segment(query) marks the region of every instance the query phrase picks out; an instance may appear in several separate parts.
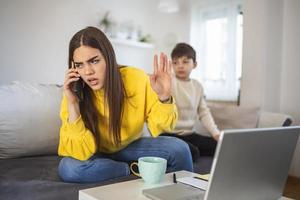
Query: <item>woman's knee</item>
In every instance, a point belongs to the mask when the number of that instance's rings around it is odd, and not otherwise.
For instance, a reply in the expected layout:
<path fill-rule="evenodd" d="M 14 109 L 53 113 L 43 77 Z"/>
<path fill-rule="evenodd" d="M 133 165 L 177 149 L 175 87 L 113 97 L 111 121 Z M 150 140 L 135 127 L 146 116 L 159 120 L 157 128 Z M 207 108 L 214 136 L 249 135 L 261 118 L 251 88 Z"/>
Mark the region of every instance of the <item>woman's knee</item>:
<path fill-rule="evenodd" d="M 174 137 L 165 137 L 167 140 L 166 144 L 171 153 L 177 154 L 181 154 L 186 155 L 190 154 L 190 152 L 188 144 L 182 140 Z"/>
<path fill-rule="evenodd" d="M 86 161 L 81 161 L 68 157 L 64 157 L 60 162 L 58 168 L 58 172 L 61 179 L 66 182 L 79 182 L 80 175 L 77 173 L 79 172 L 78 170 L 80 167 L 81 163 L 82 163 Z"/>
<path fill-rule="evenodd" d="M 171 161 L 170 161 L 172 166 L 173 163 L 174 167 L 174 170 L 184 170 L 193 171 L 193 166 L 191 153 L 189 147 L 187 143 L 180 139 L 173 137 L 165 137 L 166 141 L 165 144 L 165 148 L 168 152 L 170 156 Z"/>

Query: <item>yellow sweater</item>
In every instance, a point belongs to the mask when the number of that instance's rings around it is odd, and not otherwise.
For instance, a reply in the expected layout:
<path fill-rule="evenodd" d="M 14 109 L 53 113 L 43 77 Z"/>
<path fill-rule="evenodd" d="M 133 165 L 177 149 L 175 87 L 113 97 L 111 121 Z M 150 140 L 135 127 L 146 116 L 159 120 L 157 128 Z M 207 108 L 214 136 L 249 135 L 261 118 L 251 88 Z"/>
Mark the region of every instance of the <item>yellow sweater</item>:
<path fill-rule="evenodd" d="M 95 139 L 91 131 L 85 127 L 84 122 L 80 116 L 75 122 L 71 123 L 68 122 L 68 109 L 66 96 L 64 96 L 61 105 L 60 117 L 62 121 L 62 125 L 60 131 L 60 139 L 59 143 L 58 154 L 62 156 L 69 156 L 79 160 L 88 160 L 95 152 L 113 153 L 122 149 L 132 142 L 140 138 L 142 134 L 142 130 L 144 122 L 147 122 L 150 131 L 153 137 L 157 137 L 161 132 L 171 132 L 175 125 L 177 120 L 177 111 L 174 100 L 172 104 L 164 104 L 160 102 L 157 95 L 151 87 L 149 77 L 141 70 L 130 67 L 123 68 L 120 68 L 120 70 L 127 96 L 124 103 L 124 110 L 121 128 L 121 146 L 116 146 L 113 141 L 113 140 L 108 131 L 108 108 L 104 109 L 104 90 L 95 91 L 96 101 L 96 105 L 99 111 L 100 117 L 99 121 L 100 137 L 100 143 L 98 147 L 96 147 Z"/>

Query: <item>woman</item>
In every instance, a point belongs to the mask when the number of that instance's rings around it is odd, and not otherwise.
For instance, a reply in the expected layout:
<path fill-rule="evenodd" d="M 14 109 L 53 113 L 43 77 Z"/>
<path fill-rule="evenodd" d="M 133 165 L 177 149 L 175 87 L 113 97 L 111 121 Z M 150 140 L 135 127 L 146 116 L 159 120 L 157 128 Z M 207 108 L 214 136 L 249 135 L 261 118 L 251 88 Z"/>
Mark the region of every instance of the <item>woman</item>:
<path fill-rule="evenodd" d="M 177 118 L 176 106 L 171 96 L 171 67 L 165 55 L 161 53 L 159 64 L 157 56 L 154 56 L 154 73 L 149 77 L 142 71 L 134 68 L 118 66 L 116 60 L 114 51 L 111 44 L 105 35 L 95 27 L 88 27 L 76 33 L 71 40 L 69 46 L 69 68 L 66 72 L 64 84 L 64 93 L 61 108 L 61 115 L 62 124 L 60 132 L 60 139 L 58 151 L 59 155 L 64 156 L 59 165 L 59 175 L 65 182 L 96 182 L 128 175 L 130 174 L 128 163 L 134 161 L 143 156 L 158 156 L 167 159 L 169 171 L 186 170 L 193 171 L 191 155 L 187 144 L 178 139 L 169 137 L 156 137 L 163 132 L 170 132 L 175 125 Z M 80 101 L 73 91 L 71 86 L 77 81 L 82 85 L 82 100 Z M 141 138 L 142 128 L 145 121 L 153 137 Z"/>

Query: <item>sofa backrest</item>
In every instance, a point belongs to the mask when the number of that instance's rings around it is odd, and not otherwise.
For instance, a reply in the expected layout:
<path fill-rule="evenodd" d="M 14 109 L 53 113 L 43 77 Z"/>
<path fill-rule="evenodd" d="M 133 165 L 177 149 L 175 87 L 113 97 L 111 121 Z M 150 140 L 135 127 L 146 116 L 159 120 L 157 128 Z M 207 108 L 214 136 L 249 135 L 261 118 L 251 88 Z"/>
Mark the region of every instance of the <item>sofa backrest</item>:
<path fill-rule="evenodd" d="M 59 116 L 59 112 L 62 95 L 62 88 L 55 85 L 51 85 L 33 84 L 16 82 L 12 84 L 0 86 L 0 159 L 7 158 L 11 158 L 38 155 L 57 154 L 57 150 L 59 139 L 59 129 L 61 124 Z M 292 119 L 289 116 L 282 114 L 259 112 L 258 108 L 241 107 L 234 106 L 212 105 L 208 104 L 217 125 L 221 130 L 230 129 L 264 127 L 277 126 L 283 126 L 287 119 Z M 196 127 L 196 131 L 202 134 L 208 134 L 206 129 L 200 126 Z M 144 127 L 144 136 L 149 136 L 146 127 Z"/>
<path fill-rule="evenodd" d="M 56 154 L 58 145 L 60 122 L 59 115 L 59 111 L 62 94 L 62 88 L 55 85 L 49 85 L 33 84 L 16 82 L 12 84 L 0 86 L 0 158 L 12 158 L 24 156 L 42 155 L 49 154 Z"/>
<path fill-rule="evenodd" d="M 293 121 L 293 118 L 289 115 L 281 113 L 267 112 L 261 112 L 259 117 L 258 126 L 260 128 L 271 127 L 288 126 L 292 125 Z"/>
<path fill-rule="evenodd" d="M 208 103 L 208 106 L 212 115 L 217 126 L 220 130 L 232 129 L 236 129 L 255 128 L 257 127 L 259 119 L 259 108 L 255 107 L 236 106 L 232 105 L 225 105 L 213 103 L 214 104 Z M 210 135 L 206 129 L 200 124 L 202 123 L 196 123 L 195 127 L 195 131 L 203 135 Z"/>
<path fill-rule="evenodd" d="M 210 105 L 209 107 L 211 111 L 211 113 L 214 119 L 220 130 L 231 129 L 255 128 L 257 127 L 259 116 L 259 108 L 257 107 L 250 107 L 238 106 L 228 105 L 224 106 L 220 105 Z"/>

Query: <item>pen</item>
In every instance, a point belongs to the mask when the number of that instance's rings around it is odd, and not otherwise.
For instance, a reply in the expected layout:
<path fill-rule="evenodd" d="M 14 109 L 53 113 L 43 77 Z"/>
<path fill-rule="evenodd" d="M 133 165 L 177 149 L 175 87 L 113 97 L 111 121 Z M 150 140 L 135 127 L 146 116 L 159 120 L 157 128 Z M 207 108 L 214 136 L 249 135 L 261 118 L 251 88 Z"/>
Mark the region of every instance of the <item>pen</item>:
<path fill-rule="evenodd" d="M 199 179 L 204 181 L 208 181 L 208 180 L 195 176 L 193 178 Z"/>
<path fill-rule="evenodd" d="M 173 183 L 177 183 L 176 174 L 177 173 L 173 173 Z"/>

